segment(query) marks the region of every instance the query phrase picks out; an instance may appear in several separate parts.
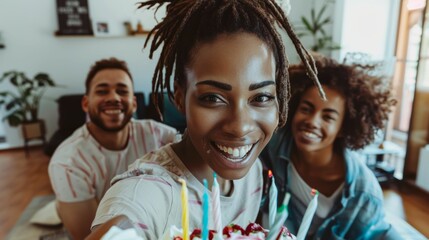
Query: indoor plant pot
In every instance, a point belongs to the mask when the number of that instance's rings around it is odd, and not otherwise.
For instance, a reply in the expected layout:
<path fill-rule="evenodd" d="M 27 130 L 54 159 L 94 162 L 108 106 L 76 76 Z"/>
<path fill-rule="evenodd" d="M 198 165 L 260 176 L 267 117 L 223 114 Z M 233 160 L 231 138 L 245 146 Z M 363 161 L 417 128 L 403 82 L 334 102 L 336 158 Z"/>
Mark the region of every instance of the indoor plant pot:
<path fill-rule="evenodd" d="M 0 108 L 4 108 L 5 112 L 3 120 L 8 122 L 10 126 L 16 127 L 21 126 L 26 147 L 28 140 L 35 139 L 40 139 L 44 140 L 46 130 L 45 129 L 44 121 L 38 118 L 38 112 L 41 98 L 48 87 L 52 87 L 56 86 L 55 82 L 51 79 L 49 75 L 45 73 L 38 73 L 32 78 L 27 77 L 25 73 L 17 71 L 9 71 L 4 73 L 0 79 L 0 84 L 2 85 L 0 93 Z"/>

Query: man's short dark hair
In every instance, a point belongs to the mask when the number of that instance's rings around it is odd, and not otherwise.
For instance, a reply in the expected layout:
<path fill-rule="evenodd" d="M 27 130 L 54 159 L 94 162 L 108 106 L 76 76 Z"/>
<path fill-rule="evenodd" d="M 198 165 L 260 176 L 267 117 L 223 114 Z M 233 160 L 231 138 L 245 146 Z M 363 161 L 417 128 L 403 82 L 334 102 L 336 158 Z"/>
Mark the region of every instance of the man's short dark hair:
<path fill-rule="evenodd" d="M 102 59 L 98 61 L 93 65 L 91 67 L 86 79 L 85 85 L 86 89 L 86 94 L 88 94 L 91 82 L 94 77 L 99 71 L 107 69 L 117 69 L 122 70 L 127 73 L 133 83 L 133 79 L 126 62 L 113 57 L 112 58 L 106 59 Z"/>

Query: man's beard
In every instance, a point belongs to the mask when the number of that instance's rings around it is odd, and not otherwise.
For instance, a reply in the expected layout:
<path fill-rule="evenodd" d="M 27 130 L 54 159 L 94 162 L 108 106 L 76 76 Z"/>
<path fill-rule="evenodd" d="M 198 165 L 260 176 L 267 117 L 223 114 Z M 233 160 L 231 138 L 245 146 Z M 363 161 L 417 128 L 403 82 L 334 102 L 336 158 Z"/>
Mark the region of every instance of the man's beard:
<path fill-rule="evenodd" d="M 103 121 L 99 115 L 91 111 L 88 112 L 91 122 L 99 128 L 107 132 L 118 132 L 124 129 L 127 125 L 132 117 L 132 114 L 126 114 L 120 126 L 116 127 L 109 127 L 105 125 Z"/>

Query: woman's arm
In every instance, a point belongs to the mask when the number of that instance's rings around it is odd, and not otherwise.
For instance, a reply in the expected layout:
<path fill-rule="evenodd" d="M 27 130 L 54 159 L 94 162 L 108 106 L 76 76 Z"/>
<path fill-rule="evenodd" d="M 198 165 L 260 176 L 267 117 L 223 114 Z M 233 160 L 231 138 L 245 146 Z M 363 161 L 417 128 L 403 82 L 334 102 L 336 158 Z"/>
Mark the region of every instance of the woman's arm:
<path fill-rule="evenodd" d="M 89 234 L 87 238 L 84 239 L 89 240 L 98 240 L 102 238 L 109 230 L 112 226 L 116 226 L 122 229 L 126 229 L 134 227 L 133 226 L 132 222 L 125 216 L 124 215 L 120 215 L 113 218 L 101 225 L 95 227 L 95 228 L 90 235 Z"/>

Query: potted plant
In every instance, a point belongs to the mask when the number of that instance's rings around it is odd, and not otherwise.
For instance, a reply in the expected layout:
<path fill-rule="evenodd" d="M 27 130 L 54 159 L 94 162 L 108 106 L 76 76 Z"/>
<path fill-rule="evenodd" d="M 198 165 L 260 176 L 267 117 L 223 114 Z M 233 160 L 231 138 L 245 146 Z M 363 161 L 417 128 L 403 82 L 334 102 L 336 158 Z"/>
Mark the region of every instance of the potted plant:
<path fill-rule="evenodd" d="M 328 51 L 337 50 L 341 47 L 332 40 L 332 36 L 327 33 L 326 28 L 328 25 L 332 23 L 331 16 L 326 16 L 326 10 L 329 3 L 332 3 L 336 1 L 330 1 L 326 0 L 322 6 L 319 10 L 316 10 L 314 6 L 310 9 L 310 17 L 301 16 L 301 22 L 295 27 L 298 37 L 302 38 L 307 36 L 311 38 L 312 42 L 309 48 L 313 51 L 317 52 L 324 51 Z"/>
<path fill-rule="evenodd" d="M 17 71 L 9 71 L 4 73 L 0 79 L 0 85 L 2 85 L 0 93 L 0 109 L 4 107 L 5 113 L 2 121 L 8 121 L 9 125 L 16 127 L 22 125 L 25 144 L 27 144 L 27 140 L 35 138 L 39 138 L 44 140 L 45 130 L 43 120 L 39 119 L 38 114 L 41 99 L 47 88 L 56 86 L 55 82 L 51 78 L 47 73 L 38 73 L 32 78 L 27 77 L 25 73 Z M 9 82 L 10 87 L 6 87 L 5 81 Z M 15 91 L 11 91 L 14 87 Z"/>

